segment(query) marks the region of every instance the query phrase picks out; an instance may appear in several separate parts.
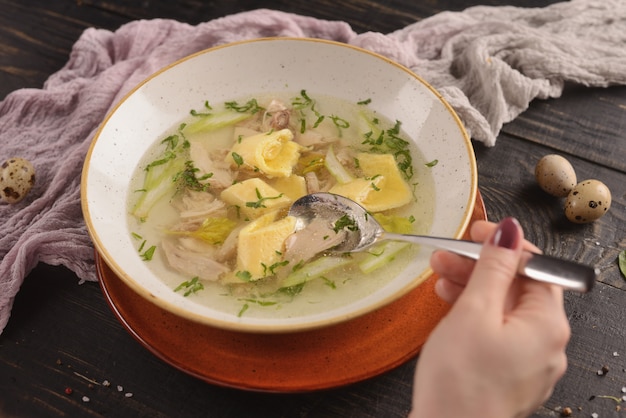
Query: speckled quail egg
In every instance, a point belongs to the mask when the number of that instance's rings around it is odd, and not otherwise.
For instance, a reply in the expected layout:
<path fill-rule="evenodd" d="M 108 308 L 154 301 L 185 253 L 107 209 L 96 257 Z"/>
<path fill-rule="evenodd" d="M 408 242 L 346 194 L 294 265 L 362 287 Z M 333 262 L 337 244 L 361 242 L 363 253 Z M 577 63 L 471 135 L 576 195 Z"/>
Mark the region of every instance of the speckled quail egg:
<path fill-rule="evenodd" d="M 31 189 L 35 182 L 35 170 L 33 166 L 28 160 L 17 157 L 6 160 L 0 167 L 0 198 L 7 203 L 16 203 L 22 200 Z"/>
<path fill-rule="evenodd" d="M 569 161 L 560 155 L 552 154 L 543 157 L 539 160 L 535 168 L 535 176 L 539 185 L 543 190 L 551 195 L 558 197 L 566 197 L 576 184 L 577 180 L 575 171 Z"/>
<path fill-rule="evenodd" d="M 592 179 L 590 180 L 585 180 L 577 184 L 570 192 L 567 197 L 565 204 L 565 214 L 568 219 L 575 223 L 589 223 L 601 217 L 609 210 L 611 203 L 611 194 L 609 189 L 603 182 Z"/>

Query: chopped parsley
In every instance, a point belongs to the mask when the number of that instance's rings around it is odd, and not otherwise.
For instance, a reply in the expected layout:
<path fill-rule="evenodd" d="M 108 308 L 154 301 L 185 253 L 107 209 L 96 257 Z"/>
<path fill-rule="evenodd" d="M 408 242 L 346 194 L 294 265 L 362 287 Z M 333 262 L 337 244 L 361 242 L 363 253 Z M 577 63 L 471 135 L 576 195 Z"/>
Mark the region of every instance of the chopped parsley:
<path fill-rule="evenodd" d="M 163 156 L 162 158 L 155 160 L 148 164 L 145 168 L 146 172 L 153 168 L 158 166 L 163 165 L 172 160 L 176 158 L 176 153 L 175 153 L 171 151 L 166 151 Z"/>
<path fill-rule="evenodd" d="M 320 279 L 323 280 L 324 284 L 328 286 L 333 289 L 336 289 L 336 285 L 334 281 L 330 280 L 327 278 L 323 276 L 321 276 Z"/>
<path fill-rule="evenodd" d="M 247 304 L 248 303 L 244 304 L 238 313 L 238 315 L 236 316 L 240 317 L 249 309 L 249 305 Z"/>
<path fill-rule="evenodd" d="M 237 271 L 235 275 L 235 276 L 243 281 L 248 282 L 251 280 L 252 276 L 250 272 L 248 271 Z"/>
<path fill-rule="evenodd" d="M 391 153 L 396 161 L 397 166 L 407 180 L 412 178 L 414 173 L 412 163 L 412 157 L 409 150 L 409 142 L 400 137 L 400 132 L 401 122 L 398 120 L 392 128 L 385 130 L 378 127 L 379 123 L 379 119 L 375 118 L 368 122 L 372 129 L 364 134 L 364 140 L 361 144 L 369 146 L 370 152 L 381 153 Z"/>
<path fill-rule="evenodd" d="M 137 250 L 139 254 L 140 252 L 140 257 L 145 261 L 150 261 L 153 257 L 156 250 L 156 246 L 154 245 L 150 246 L 147 250 L 144 251 L 145 245 L 146 247 L 147 241 L 142 236 L 132 231 L 131 235 L 134 239 L 142 241 L 141 242 Z"/>
<path fill-rule="evenodd" d="M 176 174 L 174 177 L 174 182 L 176 182 L 182 187 L 190 190 L 197 191 L 207 191 L 210 187 L 210 183 L 201 183 L 204 181 L 212 177 L 214 173 L 208 173 L 201 176 L 197 178 L 196 174 L 200 170 L 194 166 L 192 161 L 186 161 L 185 164 L 184 169 Z"/>
<path fill-rule="evenodd" d="M 156 249 L 156 246 L 155 245 L 151 245 L 146 251 L 141 254 L 141 258 L 145 261 L 149 261 L 152 260 L 153 257 Z M 145 240 L 143 244 L 142 242 L 142 247 L 144 246 L 145 242 Z"/>
<path fill-rule="evenodd" d="M 262 107 L 258 105 L 257 101 L 253 98 L 248 101 L 242 105 L 239 104 L 235 101 L 225 102 L 224 105 L 226 109 L 234 110 L 239 113 L 249 113 L 254 114 L 262 110 Z"/>
<path fill-rule="evenodd" d="M 254 202 L 246 202 L 246 207 L 257 208 L 266 208 L 264 202 L 267 200 L 277 199 L 283 196 L 283 192 L 276 196 L 265 197 L 264 198 L 258 188 L 255 189 L 255 190 L 258 200 Z"/>
<path fill-rule="evenodd" d="M 283 267 L 289 264 L 289 261 L 285 260 L 284 261 L 278 262 L 275 263 L 269 266 L 263 263 L 261 263 L 263 270 L 265 276 L 271 275 L 275 275 L 276 273 L 276 269 L 280 267 Z"/>
<path fill-rule="evenodd" d="M 199 112 L 194 109 L 191 109 L 190 112 L 191 115 L 195 117 L 209 116 L 212 114 L 209 112 Z M 207 99 L 204 104 L 204 108 L 209 111 L 213 110 L 212 109 Z"/>
<path fill-rule="evenodd" d="M 339 233 L 340 230 L 346 229 L 350 231 L 358 231 L 358 226 L 355 220 L 347 215 L 344 215 L 338 219 L 333 225 L 333 229 L 335 233 Z"/>
<path fill-rule="evenodd" d="M 246 299 L 239 299 L 239 300 L 247 302 L 256 304 L 260 306 L 272 306 L 277 304 L 279 302 L 273 301 L 265 301 L 256 299 L 252 299 L 248 298 Z"/>
<path fill-rule="evenodd" d="M 304 262 L 305 261 L 301 260 L 299 262 L 292 267 L 292 272 L 294 272 L 299 270 L 304 266 Z"/>
<path fill-rule="evenodd" d="M 305 286 L 306 282 L 302 282 L 302 283 L 287 287 L 282 287 L 277 291 L 286 295 L 292 297 L 296 296 L 301 293 Z"/>
<path fill-rule="evenodd" d="M 333 115 L 329 116 L 329 117 L 333 122 L 337 128 L 342 129 L 346 129 L 350 127 L 350 123 L 344 119 L 340 117 Z"/>
<path fill-rule="evenodd" d="M 272 301 L 266 301 L 255 299 L 247 298 L 243 298 L 245 299 L 240 299 L 238 300 L 246 302 L 242 307 L 238 313 L 238 317 L 240 317 L 248 310 L 250 306 L 249 303 L 253 303 L 262 306 L 266 307 L 267 306 L 273 306 L 278 304 L 278 302 Z"/>
<path fill-rule="evenodd" d="M 196 276 L 190 280 L 183 282 L 174 289 L 174 292 L 178 292 L 185 289 L 183 296 L 186 297 L 192 294 L 204 289 L 203 284 L 199 281 L 199 277 Z"/>
<path fill-rule="evenodd" d="M 300 117 L 300 132 L 303 133 L 307 130 L 307 125 L 306 110 L 309 109 L 313 114 L 317 118 L 313 124 L 313 129 L 319 126 L 325 118 L 315 107 L 315 101 L 308 96 L 305 89 L 300 91 L 300 96 L 292 99 L 292 103 L 293 108 L 299 111 Z"/>
<path fill-rule="evenodd" d="M 235 152 L 232 152 L 231 154 L 233 159 L 238 167 L 240 167 L 242 164 L 243 166 L 244 161 L 242 156 Z"/>

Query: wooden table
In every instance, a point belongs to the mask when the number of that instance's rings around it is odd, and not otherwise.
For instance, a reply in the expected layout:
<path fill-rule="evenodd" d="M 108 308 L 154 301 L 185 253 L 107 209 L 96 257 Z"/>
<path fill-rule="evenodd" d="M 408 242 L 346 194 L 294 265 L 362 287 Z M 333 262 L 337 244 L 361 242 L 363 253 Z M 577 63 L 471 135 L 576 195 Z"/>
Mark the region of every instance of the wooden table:
<path fill-rule="evenodd" d="M 569 369 L 552 396 L 534 416 L 558 416 L 561 407 L 572 407 L 573 416 L 623 416 L 618 402 L 597 395 L 621 397 L 626 381 L 626 327 L 623 319 L 626 308 L 626 280 L 620 275 L 616 259 L 619 251 L 626 248 L 626 86 L 595 90 L 571 85 L 560 99 L 532 102 L 530 109 L 504 128 L 494 149 L 475 144 L 479 173 L 479 185 L 491 221 L 515 215 L 525 227 L 527 237 L 550 254 L 597 265 L 601 271 L 595 291 L 586 295 L 566 294 L 566 307 L 573 329 L 569 350 Z M 227 417 L 405 417 L 410 408 L 412 379 L 415 365 L 414 360 L 376 377 L 350 386 L 312 393 L 282 395 L 255 393 L 209 385 L 164 363 L 135 341 L 115 318 L 96 283 L 79 284 L 76 276 L 65 268 L 39 265 L 27 278 L 15 302 L 13 314 L 6 330 L 0 337 L 0 417 L 94 417 L 98 416 L 175 417 L 212 416 Z M 341 2 L 300 0 L 253 1 L 233 0 L 205 2 L 197 0 L 165 1 L 98 1 L 0 0 L 0 99 L 16 88 L 38 87 L 66 62 L 71 47 L 84 29 L 92 26 L 113 30 L 132 19 L 164 17 L 182 20 L 193 24 L 235 12 L 265 7 L 322 18 L 348 21 L 357 32 L 371 30 L 387 33 L 444 10 L 459 10 L 479 4 L 541 7 L 555 2 L 550 0 L 437 0 L 426 1 L 390 0 L 381 1 L 345 0 Z M 613 206 L 607 216 L 592 224 L 577 226 L 564 221 L 561 202 L 542 193 L 533 180 L 534 163 L 547 153 L 560 153 L 571 160 L 580 179 L 597 178 L 608 184 L 613 193 Z M 111 381 L 109 388 L 89 383 Z M 604 365 L 610 370 L 601 376 L 597 373 Z M 74 393 L 68 396 L 64 389 L 72 388 Z"/>

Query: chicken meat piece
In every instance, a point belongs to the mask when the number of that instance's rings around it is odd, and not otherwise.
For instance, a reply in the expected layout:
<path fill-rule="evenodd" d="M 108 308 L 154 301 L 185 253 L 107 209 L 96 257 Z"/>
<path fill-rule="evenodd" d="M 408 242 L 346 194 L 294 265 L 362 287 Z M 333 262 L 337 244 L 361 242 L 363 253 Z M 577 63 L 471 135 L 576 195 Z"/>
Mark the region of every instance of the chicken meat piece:
<path fill-rule="evenodd" d="M 197 229 L 207 217 L 225 217 L 228 213 L 224 202 L 216 198 L 211 193 L 205 192 L 199 192 L 187 190 L 180 200 L 174 202 L 174 207 L 178 210 L 181 222 L 172 229 L 185 231 Z"/>
<path fill-rule="evenodd" d="M 190 244 L 180 240 L 173 241 L 171 240 L 165 240 L 160 244 L 168 263 L 173 269 L 190 277 L 197 277 L 202 280 L 217 281 L 221 275 L 231 271 L 227 266 L 216 261 L 211 256 L 210 251 L 197 251 L 197 247 L 193 250 L 189 248 Z"/>
<path fill-rule="evenodd" d="M 232 185 L 235 178 L 235 174 L 230 168 L 230 164 L 224 160 L 229 150 L 219 150 L 207 151 L 203 145 L 197 142 L 191 142 L 190 147 L 190 157 L 194 165 L 198 170 L 196 177 L 200 178 L 206 175 L 211 175 L 208 179 L 203 181 L 208 183 L 212 190 L 222 190 Z"/>
<path fill-rule="evenodd" d="M 340 230 L 337 233 L 327 221 L 319 219 L 315 219 L 304 228 L 289 236 L 285 242 L 286 250 L 283 258 L 288 261 L 291 266 L 296 265 L 299 263 L 308 261 L 317 255 L 343 242 L 346 237 L 346 230 Z"/>

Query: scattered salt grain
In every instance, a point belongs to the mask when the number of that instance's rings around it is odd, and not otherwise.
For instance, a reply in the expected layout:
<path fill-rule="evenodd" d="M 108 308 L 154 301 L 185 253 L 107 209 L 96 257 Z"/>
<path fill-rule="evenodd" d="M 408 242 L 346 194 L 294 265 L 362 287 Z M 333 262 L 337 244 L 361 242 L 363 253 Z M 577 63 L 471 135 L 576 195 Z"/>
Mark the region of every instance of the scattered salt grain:
<path fill-rule="evenodd" d="M 613 353 L 613 357 L 619 357 L 619 353 L 616 351 L 614 352 Z"/>
<path fill-rule="evenodd" d="M 90 398 L 86 396 L 83 396 L 82 399 L 82 401 L 86 403 L 89 402 L 90 402 Z"/>
<path fill-rule="evenodd" d="M 623 388 L 621 389 L 622 393 L 626 393 L 626 386 L 623 386 L 625 387 L 621 387 Z"/>
<path fill-rule="evenodd" d="M 102 383 L 102 385 L 106 387 L 110 387 L 111 385 L 111 384 L 108 380 L 104 380 Z"/>
<path fill-rule="evenodd" d="M 118 392 L 122 392 L 123 391 L 123 387 L 120 385 L 118 385 L 117 388 Z"/>
<path fill-rule="evenodd" d="M 123 395 L 127 398 L 129 398 L 133 396 L 133 393 L 128 392 Z"/>
<path fill-rule="evenodd" d="M 594 418 L 598 418 L 599 416 L 598 414 L 594 412 L 594 413 L 591 414 L 591 417 Z"/>

